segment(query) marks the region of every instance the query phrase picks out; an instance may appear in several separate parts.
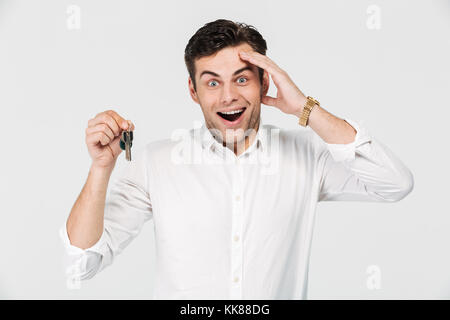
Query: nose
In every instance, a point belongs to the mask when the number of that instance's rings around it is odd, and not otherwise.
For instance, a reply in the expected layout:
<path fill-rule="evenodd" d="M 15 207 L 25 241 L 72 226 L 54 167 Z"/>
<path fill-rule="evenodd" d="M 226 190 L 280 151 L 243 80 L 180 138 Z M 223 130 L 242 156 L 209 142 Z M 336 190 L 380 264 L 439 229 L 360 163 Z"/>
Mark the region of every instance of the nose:
<path fill-rule="evenodd" d="M 237 100 L 238 100 L 238 91 L 234 84 L 226 84 L 228 83 L 224 84 L 222 92 L 222 104 L 224 105 L 228 105 L 232 103 Z"/>

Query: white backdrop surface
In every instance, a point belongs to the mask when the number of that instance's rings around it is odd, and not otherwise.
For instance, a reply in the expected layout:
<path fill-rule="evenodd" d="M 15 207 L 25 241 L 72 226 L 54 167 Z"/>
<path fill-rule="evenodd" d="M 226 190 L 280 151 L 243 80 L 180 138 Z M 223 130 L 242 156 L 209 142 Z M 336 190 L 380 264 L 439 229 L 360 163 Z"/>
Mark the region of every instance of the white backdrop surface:
<path fill-rule="evenodd" d="M 154 234 L 151 220 L 113 264 L 75 290 L 67 287 L 61 262 L 62 248 L 57 231 L 66 218 L 87 177 L 90 161 L 84 140 L 87 121 L 98 113 L 111 108 L 133 121 L 136 127 L 133 148 L 139 148 L 151 141 L 169 137 L 175 128 L 192 128 L 194 121 L 204 120 L 200 108 L 189 96 L 183 55 L 186 44 L 195 31 L 209 21 L 224 18 L 253 25 L 261 32 L 268 45 L 267 55 L 286 71 L 304 93 L 318 98 L 324 108 L 335 115 L 363 121 L 370 132 L 392 150 L 413 172 L 415 183 L 414 190 L 402 201 L 395 203 L 324 202 L 319 204 L 315 227 L 309 276 L 309 299 L 450 299 L 450 219 L 449 200 L 450 162 L 448 125 L 450 102 L 450 2 L 445 0 L 425 1 L 396 0 L 308 1 L 99 1 L 64 0 L 44 1 L 0 0 L 0 113 L 3 141 L 0 162 L 0 299 L 118 299 L 146 299 L 151 297 L 154 283 Z M 271 107 L 262 106 L 263 121 L 287 128 L 296 128 L 297 120 Z M 125 161 L 122 154 L 112 179 Z M 277 91 L 271 82 L 270 96 Z M 371 286 L 375 277 L 379 286 Z"/>

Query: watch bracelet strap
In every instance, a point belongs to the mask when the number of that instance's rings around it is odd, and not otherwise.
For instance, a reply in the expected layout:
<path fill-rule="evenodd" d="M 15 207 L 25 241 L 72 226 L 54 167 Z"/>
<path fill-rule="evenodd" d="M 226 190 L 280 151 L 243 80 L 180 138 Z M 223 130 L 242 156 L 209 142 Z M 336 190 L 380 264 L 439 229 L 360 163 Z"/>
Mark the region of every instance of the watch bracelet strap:
<path fill-rule="evenodd" d="M 313 98 L 309 96 L 307 97 L 307 101 L 303 109 L 302 115 L 301 116 L 299 120 L 299 124 L 305 127 L 306 127 L 308 122 L 311 111 L 317 103 L 317 105 L 320 105 L 318 101 Z"/>

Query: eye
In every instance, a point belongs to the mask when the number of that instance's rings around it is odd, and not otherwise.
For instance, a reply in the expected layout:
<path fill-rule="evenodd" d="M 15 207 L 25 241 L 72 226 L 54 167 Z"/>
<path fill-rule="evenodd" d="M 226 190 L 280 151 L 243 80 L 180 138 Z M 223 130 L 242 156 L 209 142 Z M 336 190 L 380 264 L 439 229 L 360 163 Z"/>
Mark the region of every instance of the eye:
<path fill-rule="evenodd" d="M 210 81 L 208 83 L 208 87 L 209 85 L 209 84 L 213 83 L 217 83 L 217 81 L 215 80 Z M 214 86 L 216 86 L 215 84 Z"/>
<path fill-rule="evenodd" d="M 244 77 L 240 77 L 239 79 L 238 77 L 238 81 L 240 83 L 244 83 L 248 81 L 248 79 Z M 240 80 L 242 79 L 246 80 L 243 82 L 239 81 Z"/>

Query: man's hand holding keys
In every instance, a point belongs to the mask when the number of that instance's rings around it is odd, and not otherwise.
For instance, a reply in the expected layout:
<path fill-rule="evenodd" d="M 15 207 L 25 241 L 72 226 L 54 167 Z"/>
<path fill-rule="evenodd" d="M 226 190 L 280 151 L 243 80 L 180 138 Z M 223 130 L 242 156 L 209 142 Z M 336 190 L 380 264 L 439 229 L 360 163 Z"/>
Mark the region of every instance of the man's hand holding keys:
<path fill-rule="evenodd" d="M 92 119 L 88 120 L 88 126 L 86 129 L 86 142 L 89 153 L 92 159 L 92 165 L 96 167 L 107 168 L 113 169 L 118 156 L 123 150 L 126 150 L 127 156 L 127 160 L 131 160 L 131 152 L 132 132 L 134 129 L 134 125 L 131 121 L 126 120 L 114 111 L 112 110 L 108 110 L 98 114 Z"/>

